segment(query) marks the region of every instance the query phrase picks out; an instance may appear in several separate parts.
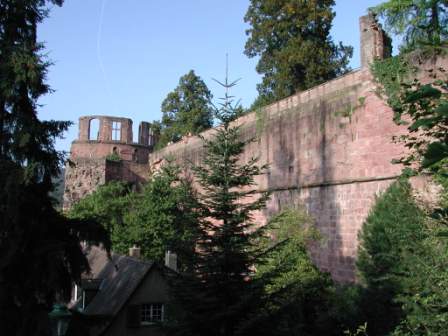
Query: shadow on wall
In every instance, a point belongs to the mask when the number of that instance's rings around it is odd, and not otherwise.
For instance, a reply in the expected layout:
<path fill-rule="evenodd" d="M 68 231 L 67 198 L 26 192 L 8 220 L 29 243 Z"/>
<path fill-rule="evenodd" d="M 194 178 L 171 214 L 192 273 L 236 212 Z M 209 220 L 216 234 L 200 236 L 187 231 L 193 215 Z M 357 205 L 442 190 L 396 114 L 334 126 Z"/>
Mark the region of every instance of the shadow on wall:
<path fill-rule="evenodd" d="M 333 156 L 334 151 L 329 148 L 328 128 L 331 121 L 331 108 L 325 100 L 321 100 L 315 109 L 313 118 L 299 118 L 297 112 L 293 118 L 286 114 L 278 117 L 275 121 L 268 124 L 263 139 L 268 152 L 273 156 L 267 158 L 271 163 L 267 179 L 267 189 L 272 191 L 272 195 L 265 212 L 267 218 L 287 207 L 296 207 L 303 203 L 315 221 L 317 227 L 322 235 L 322 240 L 311 246 L 312 257 L 322 270 L 331 272 L 334 279 L 340 281 L 351 281 L 355 278 L 354 270 L 355 260 L 352 254 L 356 247 L 356 241 L 351 242 L 348 247 L 341 230 L 348 225 L 342 225 L 341 215 L 343 210 L 340 203 L 342 194 L 338 186 L 326 185 L 326 182 L 334 180 L 334 170 L 338 160 Z"/>
<path fill-rule="evenodd" d="M 112 161 L 106 160 L 105 178 L 105 182 L 116 181 L 124 181 L 128 182 L 132 184 L 136 190 L 141 190 L 143 184 L 147 181 L 147 177 L 148 173 L 146 165 L 142 165 L 137 162 L 125 161 Z"/>

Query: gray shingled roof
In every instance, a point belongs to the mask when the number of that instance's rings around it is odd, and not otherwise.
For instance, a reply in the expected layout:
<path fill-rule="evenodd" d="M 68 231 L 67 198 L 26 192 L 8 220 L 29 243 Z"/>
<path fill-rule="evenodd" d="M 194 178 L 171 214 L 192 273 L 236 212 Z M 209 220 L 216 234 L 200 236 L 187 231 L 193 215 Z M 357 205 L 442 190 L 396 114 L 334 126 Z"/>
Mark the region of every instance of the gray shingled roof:
<path fill-rule="evenodd" d="M 87 278 L 96 279 L 102 279 L 98 292 L 86 308 L 83 313 L 87 315 L 104 316 L 115 316 L 127 301 L 148 272 L 154 264 L 153 262 L 146 262 L 131 257 L 112 254 L 112 260 L 108 260 L 105 250 L 93 247 L 90 250 L 87 256 L 91 267 L 91 273 L 87 275 Z"/>

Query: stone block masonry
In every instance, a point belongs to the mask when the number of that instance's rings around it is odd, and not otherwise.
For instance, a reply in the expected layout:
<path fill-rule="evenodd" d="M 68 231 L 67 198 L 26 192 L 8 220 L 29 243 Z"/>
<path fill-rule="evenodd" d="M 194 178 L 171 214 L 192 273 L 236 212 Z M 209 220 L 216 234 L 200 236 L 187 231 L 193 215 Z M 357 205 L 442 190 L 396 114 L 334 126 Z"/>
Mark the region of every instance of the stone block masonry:
<path fill-rule="evenodd" d="M 138 143 L 133 143 L 132 124 L 132 119 L 96 115 L 80 117 L 79 122 L 79 138 L 71 144 L 70 158 L 65 171 L 65 184 L 63 208 L 66 210 L 83 197 L 93 192 L 100 185 L 113 180 L 127 181 L 137 186 L 147 180 L 148 170 L 148 156 L 156 142 L 150 130 L 150 122 L 141 122 L 139 126 Z"/>
<path fill-rule="evenodd" d="M 394 124 L 392 111 L 376 93 L 376 87 L 368 66 L 374 59 L 388 56 L 388 38 L 371 15 L 360 19 L 362 68 L 303 92 L 299 93 L 239 118 L 235 123 L 240 126 L 243 138 L 256 140 L 247 145 L 241 161 L 245 161 L 258 156 L 260 164 L 268 164 L 269 168 L 265 174 L 256 178 L 258 191 L 270 190 L 272 196 L 265 210 L 255 215 L 257 221 L 261 224 L 283 208 L 301 204 L 305 205 L 323 236 L 323 240 L 310 248 L 313 259 L 320 268 L 330 272 L 336 281 L 348 282 L 356 280 L 355 262 L 358 246 L 358 233 L 378 194 L 386 189 L 400 175 L 401 167 L 391 163 L 392 159 L 399 158 L 405 151 L 404 146 L 392 142 L 392 137 L 405 133 L 405 128 Z M 158 169 L 167 157 L 173 157 L 180 163 L 191 162 L 200 165 L 204 152 L 200 137 L 185 137 L 180 141 L 156 152 L 151 151 L 156 140 L 150 135 L 148 123 L 141 123 L 139 144 L 131 144 L 131 120 L 109 117 L 90 116 L 80 118 L 80 138 L 72 144 L 71 159 L 77 164 L 76 168 L 67 168 L 64 204 L 66 208 L 102 183 L 115 179 L 130 181 L 137 184 L 146 180 L 147 174 Z M 91 121 L 96 118 L 102 118 L 96 140 L 92 139 Z M 121 158 L 119 162 L 106 161 L 105 156 L 117 152 Z M 201 134 L 206 138 L 213 136 L 214 129 Z"/>
<path fill-rule="evenodd" d="M 404 148 L 400 145 L 392 143 L 392 137 L 406 131 L 393 123 L 393 113 L 375 93 L 376 85 L 367 66 L 376 58 L 387 57 L 387 37 L 372 15 L 360 18 L 362 54 L 361 69 L 303 92 L 298 93 L 240 118 L 234 123 L 242 128 L 242 137 L 257 139 L 246 147 L 242 162 L 254 157 L 259 157 L 259 164 L 269 164 L 268 172 L 256 179 L 259 191 L 269 190 L 272 194 L 265 210 L 255 217 L 261 224 L 283 208 L 303 204 L 312 216 L 323 237 L 321 242 L 311 247 L 312 258 L 321 269 L 330 272 L 335 280 L 342 282 L 355 281 L 355 265 L 358 243 L 358 233 L 378 193 L 384 190 L 400 173 L 401 167 L 391 164 L 391 160 L 403 154 Z M 192 137 L 150 154 L 149 163 L 153 171 L 170 155 L 180 162 L 191 161 L 199 165 L 203 156 L 202 139 Z M 205 138 L 213 136 L 213 129 L 202 134 Z"/>
<path fill-rule="evenodd" d="M 320 269 L 330 272 L 335 281 L 352 283 L 356 278 L 355 264 L 358 246 L 358 233 L 378 194 L 385 190 L 401 173 L 402 167 L 391 162 L 400 157 L 407 151 L 402 144 L 394 143 L 392 137 L 407 133 L 406 127 L 396 125 L 393 121 L 393 112 L 376 93 L 377 86 L 368 68 L 364 67 L 339 78 L 287 98 L 237 119 L 234 124 L 240 126 L 243 138 L 256 140 L 246 146 L 242 162 L 258 156 L 260 165 L 269 164 L 268 172 L 256 179 L 258 191 L 271 191 L 271 198 L 265 210 L 254 217 L 261 224 L 282 209 L 300 204 L 306 206 L 322 236 L 322 241 L 310 248 L 312 257 Z M 203 155 L 202 140 L 197 137 L 190 137 L 149 155 L 150 170 L 156 170 L 166 157 L 174 157 L 180 162 L 201 163 Z M 431 68 L 447 67 L 447 59 L 440 59 Z M 212 137 L 214 129 L 201 134 L 206 138 Z M 422 69 L 430 68 L 428 64 L 422 64 Z M 422 71 L 420 75 L 423 79 L 426 73 Z"/>
<path fill-rule="evenodd" d="M 386 188 L 400 173 L 401 167 L 391 164 L 391 160 L 403 154 L 403 147 L 391 142 L 392 136 L 405 131 L 394 124 L 392 112 L 375 93 L 375 84 L 368 69 L 361 69 L 307 91 L 302 92 L 238 119 L 235 123 L 241 126 L 243 137 L 257 139 L 247 146 L 242 161 L 258 156 L 260 164 L 269 164 L 268 172 L 256 179 L 259 190 L 270 190 L 271 196 L 266 209 L 257 218 L 262 222 L 285 207 L 304 204 L 314 219 L 323 237 L 322 242 L 312 248 L 312 257 L 319 267 L 330 272 L 335 280 L 343 282 L 355 280 L 355 263 L 358 241 L 358 232 L 374 201 L 375 195 Z M 201 138 L 188 138 L 188 143 L 180 142 L 150 154 L 149 162 L 155 170 L 165 157 L 171 156 L 181 161 L 192 161 L 199 165 L 203 155 Z M 209 138 L 214 132 L 210 130 L 202 135 Z"/>

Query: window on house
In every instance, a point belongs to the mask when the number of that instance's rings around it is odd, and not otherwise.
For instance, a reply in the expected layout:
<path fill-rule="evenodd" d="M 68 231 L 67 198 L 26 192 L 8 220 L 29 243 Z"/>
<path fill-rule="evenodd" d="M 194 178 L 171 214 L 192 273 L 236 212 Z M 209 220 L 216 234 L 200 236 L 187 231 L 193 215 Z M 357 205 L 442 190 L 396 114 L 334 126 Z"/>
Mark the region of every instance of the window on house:
<path fill-rule="evenodd" d="M 116 141 L 120 141 L 121 139 L 121 122 L 112 121 L 112 140 Z"/>
<path fill-rule="evenodd" d="M 164 319 L 164 305 L 160 303 L 152 303 L 150 304 L 145 304 L 141 305 L 140 312 L 140 320 L 142 325 L 147 324 L 149 324 L 155 322 L 162 322 Z"/>

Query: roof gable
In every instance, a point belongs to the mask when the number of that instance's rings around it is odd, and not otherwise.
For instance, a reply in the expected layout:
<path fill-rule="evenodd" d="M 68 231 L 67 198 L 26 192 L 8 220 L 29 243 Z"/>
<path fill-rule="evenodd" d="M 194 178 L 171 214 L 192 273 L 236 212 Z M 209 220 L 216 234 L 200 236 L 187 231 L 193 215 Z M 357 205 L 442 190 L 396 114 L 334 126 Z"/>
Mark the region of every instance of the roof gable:
<path fill-rule="evenodd" d="M 112 254 L 112 260 L 108 260 L 106 251 L 98 248 L 92 248 L 87 255 L 92 270 L 88 277 L 102 280 L 98 292 L 84 311 L 85 315 L 115 316 L 121 309 L 134 292 L 140 283 L 145 277 L 149 270 L 153 267 L 154 263 L 142 261 L 131 257 Z"/>

